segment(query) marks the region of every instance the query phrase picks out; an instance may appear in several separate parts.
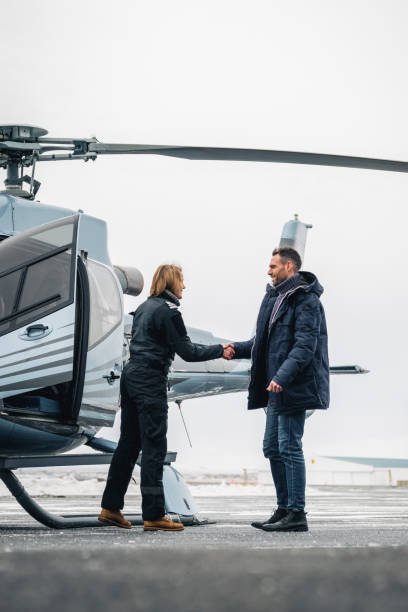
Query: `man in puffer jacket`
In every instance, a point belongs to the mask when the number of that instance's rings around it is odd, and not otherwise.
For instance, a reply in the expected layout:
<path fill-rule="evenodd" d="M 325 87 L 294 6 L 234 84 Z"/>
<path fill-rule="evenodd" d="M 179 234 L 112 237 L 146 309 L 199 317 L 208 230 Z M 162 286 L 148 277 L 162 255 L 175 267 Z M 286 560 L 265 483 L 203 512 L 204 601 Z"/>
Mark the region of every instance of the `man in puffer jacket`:
<path fill-rule="evenodd" d="M 293 248 L 283 247 L 274 250 L 268 271 L 273 286 L 268 286 L 259 311 L 255 336 L 250 341 L 233 343 L 234 358 L 252 358 L 252 363 L 248 399 L 248 409 L 265 408 L 267 413 L 263 450 L 265 457 L 269 459 L 277 496 L 277 508 L 270 518 L 262 522 L 253 522 L 252 526 L 268 531 L 308 531 L 305 511 L 305 466 L 302 444 L 306 410 L 327 409 L 329 405 L 329 373 L 327 331 L 324 310 L 319 298 L 323 290 L 315 275 L 308 272 L 299 272 L 301 261 L 299 254 Z"/>

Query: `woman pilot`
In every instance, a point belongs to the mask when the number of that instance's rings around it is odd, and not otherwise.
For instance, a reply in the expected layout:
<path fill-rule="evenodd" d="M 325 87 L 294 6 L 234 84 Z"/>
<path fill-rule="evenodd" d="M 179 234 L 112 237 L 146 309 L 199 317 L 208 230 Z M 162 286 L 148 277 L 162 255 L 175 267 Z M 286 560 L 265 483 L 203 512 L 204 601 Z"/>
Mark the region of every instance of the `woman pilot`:
<path fill-rule="evenodd" d="M 137 308 L 134 317 L 130 347 L 130 359 L 124 367 L 120 383 L 121 397 L 121 430 L 119 442 L 112 459 L 102 500 L 99 522 L 131 529 L 131 523 L 122 514 L 125 496 L 139 452 L 142 450 L 141 473 L 142 512 L 145 531 L 180 531 L 184 529 L 182 523 L 173 521 L 165 515 L 163 484 L 163 466 L 167 451 L 167 406 L 168 371 L 176 352 L 184 361 L 193 362 L 217 359 L 230 349 L 219 344 L 208 346 L 192 343 L 187 333 L 179 307 L 185 285 L 181 268 L 175 265 L 160 265 L 154 273 L 149 298 Z"/>

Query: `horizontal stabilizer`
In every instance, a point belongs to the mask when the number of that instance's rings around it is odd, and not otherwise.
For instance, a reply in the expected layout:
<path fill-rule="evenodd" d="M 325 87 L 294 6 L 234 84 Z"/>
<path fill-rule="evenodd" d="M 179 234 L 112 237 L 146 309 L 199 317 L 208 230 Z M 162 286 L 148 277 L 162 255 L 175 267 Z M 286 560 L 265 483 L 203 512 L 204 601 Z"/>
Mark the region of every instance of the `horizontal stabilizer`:
<path fill-rule="evenodd" d="M 353 463 L 368 465 L 377 468 L 408 468 L 408 458 L 405 459 L 399 458 L 358 457 L 340 456 L 329 456 L 326 458 Z"/>
<path fill-rule="evenodd" d="M 367 370 L 358 365 L 341 365 L 339 366 L 331 366 L 330 369 L 330 374 L 364 374 L 369 372 L 369 370 Z"/>

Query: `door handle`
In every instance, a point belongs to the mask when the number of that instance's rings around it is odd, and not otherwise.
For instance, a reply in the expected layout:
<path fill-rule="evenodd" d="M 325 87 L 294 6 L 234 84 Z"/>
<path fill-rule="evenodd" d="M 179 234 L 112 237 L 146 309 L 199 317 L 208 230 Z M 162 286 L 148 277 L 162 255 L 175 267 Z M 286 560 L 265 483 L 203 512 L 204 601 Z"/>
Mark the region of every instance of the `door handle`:
<path fill-rule="evenodd" d="M 41 324 L 34 324 L 27 327 L 26 331 L 29 335 L 30 332 L 43 332 L 47 330 L 48 328 L 48 326 Z"/>
<path fill-rule="evenodd" d="M 120 378 L 120 375 L 116 374 L 112 369 L 109 374 L 110 375 L 104 375 L 103 378 L 107 380 L 107 382 L 111 385 L 113 385 L 114 381 Z"/>
<path fill-rule="evenodd" d="M 42 324 L 34 324 L 28 326 L 25 330 L 20 336 L 22 339 L 29 340 L 33 340 L 42 338 L 52 332 L 52 328 L 50 326 Z"/>

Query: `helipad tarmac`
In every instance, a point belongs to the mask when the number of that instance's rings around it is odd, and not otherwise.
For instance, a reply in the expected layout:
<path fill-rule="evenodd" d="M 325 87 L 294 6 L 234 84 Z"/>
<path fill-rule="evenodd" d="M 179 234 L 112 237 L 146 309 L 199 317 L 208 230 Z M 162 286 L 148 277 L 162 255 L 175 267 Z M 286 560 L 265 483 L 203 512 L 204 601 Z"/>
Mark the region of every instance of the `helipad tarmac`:
<path fill-rule="evenodd" d="M 320 487 L 308 500 L 309 532 L 296 534 L 270 534 L 252 528 L 249 522 L 269 515 L 274 502 L 269 497 L 254 495 L 197 497 L 201 517 L 216 520 L 216 524 L 188 528 L 182 533 L 143 533 L 141 526 L 126 530 L 107 527 L 61 531 L 50 530 L 34 522 L 8 497 L 0 497 L 0 549 L 1 603 L 4 610 L 54 611 L 123 610 L 190 610 L 195 612 L 211 610 L 344 611 L 406 611 L 408 598 L 408 488 Z M 65 513 L 97 512 L 100 498 L 71 496 L 39 500 L 49 511 Z M 128 507 L 136 512 L 140 499 L 128 498 Z"/>

